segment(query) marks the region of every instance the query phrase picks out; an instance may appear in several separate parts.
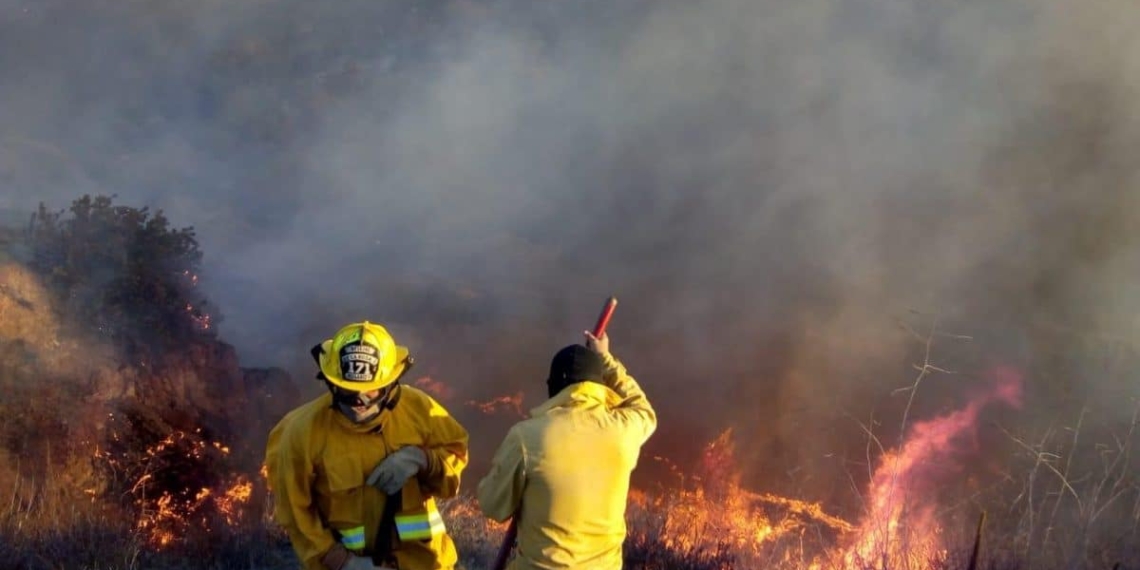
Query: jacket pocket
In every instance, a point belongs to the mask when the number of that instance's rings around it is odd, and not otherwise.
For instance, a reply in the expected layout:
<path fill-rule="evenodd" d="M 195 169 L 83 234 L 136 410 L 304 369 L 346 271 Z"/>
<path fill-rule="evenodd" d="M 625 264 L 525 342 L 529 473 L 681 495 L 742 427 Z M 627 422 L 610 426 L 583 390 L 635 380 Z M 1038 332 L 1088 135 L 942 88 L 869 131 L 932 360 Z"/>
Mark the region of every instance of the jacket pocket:
<path fill-rule="evenodd" d="M 363 548 L 364 524 L 364 513 L 363 494 L 364 478 L 359 462 L 351 459 L 337 459 L 326 464 L 325 474 L 328 493 L 327 497 L 328 505 L 325 517 L 330 528 L 337 532 L 343 544 L 350 550 L 358 550 Z"/>

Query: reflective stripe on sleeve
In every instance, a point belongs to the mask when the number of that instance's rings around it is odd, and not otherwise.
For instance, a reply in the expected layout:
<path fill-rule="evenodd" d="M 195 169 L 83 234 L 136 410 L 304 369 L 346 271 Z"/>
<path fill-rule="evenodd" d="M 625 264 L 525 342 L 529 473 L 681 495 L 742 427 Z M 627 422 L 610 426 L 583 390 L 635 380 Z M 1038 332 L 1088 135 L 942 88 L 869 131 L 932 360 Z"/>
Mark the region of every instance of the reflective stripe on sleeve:
<path fill-rule="evenodd" d="M 446 529 L 442 518 L 436 508 L 423 512 L 396 516 L 396 527 L 401 540 L 423 540 L 442 535 Z"/>
<path fill-rule="evenodd" d="M 349 550 L 362 550 L 365 546 L 365 526 L 361 526 L 349 529 L 345 529 L 338 531 L 341 535 L 341 541 L 345 548 Z"/>

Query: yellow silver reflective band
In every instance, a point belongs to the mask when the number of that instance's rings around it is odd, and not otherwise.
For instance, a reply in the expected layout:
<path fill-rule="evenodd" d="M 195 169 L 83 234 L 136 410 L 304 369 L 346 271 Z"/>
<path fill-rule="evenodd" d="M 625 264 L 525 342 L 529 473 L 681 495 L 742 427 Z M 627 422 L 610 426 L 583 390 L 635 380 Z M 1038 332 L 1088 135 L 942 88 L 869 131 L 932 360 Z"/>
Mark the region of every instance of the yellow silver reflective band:
<path fill-rule="evenodd" d="M 341 541 L 345 548 L 349 550 L 362 550 L 365 546 L 365 526 L 359 526 L 354 528 L 340 530 L 341 537 Z"/>
<path fill-rule="evenodd" d="M 395 519 L 398 535 L 402 541 L 419 540 L 424 540 L 443 534 L 446 529 L 442 518 L 437 509 L 432 504 L 426 511 L 414 513 L 397 515 Z"/>

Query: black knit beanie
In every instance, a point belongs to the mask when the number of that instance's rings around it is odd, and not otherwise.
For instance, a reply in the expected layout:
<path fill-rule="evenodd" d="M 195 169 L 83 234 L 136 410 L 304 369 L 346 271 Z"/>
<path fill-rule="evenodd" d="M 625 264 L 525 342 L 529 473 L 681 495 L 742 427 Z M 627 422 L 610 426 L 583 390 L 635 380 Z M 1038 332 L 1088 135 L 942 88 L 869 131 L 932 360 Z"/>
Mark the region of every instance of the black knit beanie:
<path fill-rule="evenodd" d="M 547 381 L 549 396 L 552 397 L 569 385 L 584 381 L 590 381 L 601 383 L 604 370 L 603 358 L 596 352 L 584 346 L 576 344 L 561 349 L 552 359 L 550 371 Z"/>

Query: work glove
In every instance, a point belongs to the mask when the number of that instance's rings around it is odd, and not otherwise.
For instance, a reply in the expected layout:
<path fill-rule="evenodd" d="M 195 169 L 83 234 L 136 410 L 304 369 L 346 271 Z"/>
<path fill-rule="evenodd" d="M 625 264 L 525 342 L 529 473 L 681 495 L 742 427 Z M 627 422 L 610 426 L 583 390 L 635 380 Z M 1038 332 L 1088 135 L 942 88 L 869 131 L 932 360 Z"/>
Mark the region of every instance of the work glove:
<path fill-rule="evenodd" d="M 428 461 L 425 451 L 417 446 L 406 446 L 389 455 L 371 472 L 366 481 L 368 485 L 375 487 L 387 495 L 391 495 L 401 490 L 409 479 L 427 467 Z"/>

